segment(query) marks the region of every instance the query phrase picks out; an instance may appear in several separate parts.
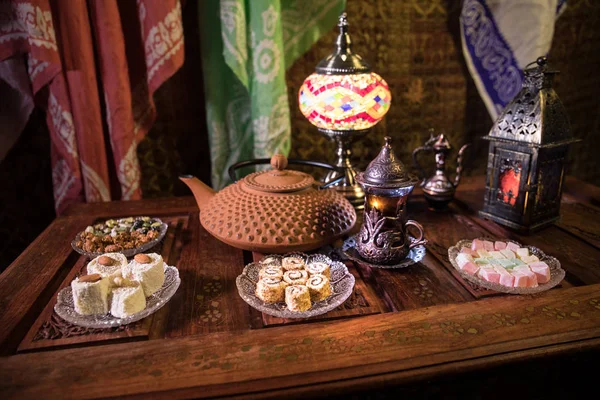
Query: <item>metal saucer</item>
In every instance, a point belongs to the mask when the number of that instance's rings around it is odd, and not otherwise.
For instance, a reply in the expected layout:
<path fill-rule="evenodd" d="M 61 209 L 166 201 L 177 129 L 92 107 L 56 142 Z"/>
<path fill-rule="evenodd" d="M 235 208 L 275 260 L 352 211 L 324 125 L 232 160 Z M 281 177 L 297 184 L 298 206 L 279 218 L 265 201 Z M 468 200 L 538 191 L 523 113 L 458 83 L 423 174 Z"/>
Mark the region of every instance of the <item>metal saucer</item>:
<path fill-rule="evenodd" d="M 368 266 L 372 268 L 391 269 L 396 269 L 405 268 L 415 264 L 423 259 L 426 253 L 426 249 L 424 245 L 417 246 L 410 250 L 407 256 L 400 262 L 396 264 L 384 265 L 371 263 L 365 260 L 361 257 L 356 249 L 356 235 L 354 235 L 345 240 L 340 252 L 342 257 L 353 261 L 362 265 Z M 415 237 L 409 236 L 411 241 L 415 241 Z"/>

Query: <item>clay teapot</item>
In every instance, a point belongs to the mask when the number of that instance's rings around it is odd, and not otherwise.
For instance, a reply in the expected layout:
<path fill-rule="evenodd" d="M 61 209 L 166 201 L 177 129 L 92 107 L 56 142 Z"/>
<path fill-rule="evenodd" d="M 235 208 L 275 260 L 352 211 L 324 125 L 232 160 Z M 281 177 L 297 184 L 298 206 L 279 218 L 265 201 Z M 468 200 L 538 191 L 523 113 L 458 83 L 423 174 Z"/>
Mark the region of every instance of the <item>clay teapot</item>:
<path fill-rule="evenodd" d="M 286 253 L 292 251 L 304 251 L 316 249 L 334 241 L 350 231 L 356 222 L 356 214 L 353 207 L 347 199 L 334 190 L 317 186 L 312 176 L 304 172 L 286 169 L 289 160 L 284 156 L 278 153 L 270 159 L 272 170 L 251 173 L 238 181 L 217 192 L 193 176 L 187 175 L 180 176 L 181 180 L 192 190 L 200 210 L 200 221 L 203 227 L 216 238 L 234 247 L 246 250 L 267 253 Z M 265 160 L 244 161 L 231 167 L 229 171 L 231 176 L 236 168 L 253 164 L 258 164 Z M 310 161 L 290 160 L 298 164 L 305 164 L 335 168 L 324 164 Z"/>

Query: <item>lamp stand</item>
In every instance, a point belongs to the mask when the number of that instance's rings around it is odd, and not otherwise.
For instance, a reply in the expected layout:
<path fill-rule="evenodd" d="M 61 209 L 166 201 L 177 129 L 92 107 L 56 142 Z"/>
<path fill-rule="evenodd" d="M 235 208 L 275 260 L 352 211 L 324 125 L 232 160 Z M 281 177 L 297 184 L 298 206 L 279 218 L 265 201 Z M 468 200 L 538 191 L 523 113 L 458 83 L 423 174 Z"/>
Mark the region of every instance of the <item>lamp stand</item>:
<path fill-rule="evenodd" d="M 359 211 L 364 209 L 364 202 L 365 194 L 362 187 L 357 183 L 355 179 L 357 172 L 351 162 L 352 152 L 352 145 L 355 140 L 365 135 L 369 129 L 352 131 L 353 130 L 339 130 L 319 129 L 319 131 L 330 139 L 335 141 L 336 149 L 336 159 L 334 165 L 344 171 L 344 179 L 334 185 L 330 186 L 348 199 L 355 209 Z M 331 170 L 323 179 L 326 184 L 336 178 L 337 174 Z"/>

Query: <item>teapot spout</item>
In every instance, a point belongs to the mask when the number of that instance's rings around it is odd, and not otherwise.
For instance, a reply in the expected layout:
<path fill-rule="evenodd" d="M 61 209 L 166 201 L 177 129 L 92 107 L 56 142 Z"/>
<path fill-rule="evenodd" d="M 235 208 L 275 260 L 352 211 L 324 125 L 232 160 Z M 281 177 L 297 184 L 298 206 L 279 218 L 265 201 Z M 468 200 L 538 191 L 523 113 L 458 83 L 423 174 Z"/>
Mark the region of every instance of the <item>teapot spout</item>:
<path fill-rule="evenodd" d="M 194 176 L 190 175 L 182 175 L 178 178 L 187 185 L 191 190 L 196 200 L 198 206 L 200 210 L 205 209 L 210 199 L 214 196 L 216 192 L 210 187 L 198 179 Z"/>

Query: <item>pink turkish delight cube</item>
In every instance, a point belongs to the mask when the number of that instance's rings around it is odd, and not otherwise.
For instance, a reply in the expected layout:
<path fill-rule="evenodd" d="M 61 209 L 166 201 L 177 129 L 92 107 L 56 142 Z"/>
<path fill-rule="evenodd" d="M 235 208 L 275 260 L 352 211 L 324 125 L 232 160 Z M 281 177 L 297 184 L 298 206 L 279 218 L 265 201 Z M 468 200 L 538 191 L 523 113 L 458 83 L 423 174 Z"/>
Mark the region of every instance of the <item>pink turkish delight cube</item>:
<path fill-rule="evenodd" d="M 475 263 L 471 262 L 468 262 L 462 265 L 461 268 L 461 269 L 466 272 L 473 275 L 476 275 L 479 269 L 479 268 Z"/>
<path fill-rule="evenodd" d="M 500 266 L 494 266 L 494 268 L 499 275 L 499 284 L 510 287 L 513 287 L 514 283 L 514 276 L 509 273 L 504 267 Z"/>
<path fill-rule="evenodd" d="M 483 243 L 484 249 L 488 251 L 489 252 L 494 251 L 494 244 L 493 242 L 484 240 Z"/>
<path fill-rule="evenodd" d="M 464 253 L 472 256 L 476 256 L 478 254 L 470 248 L 468 247 L 462 247 L 460 253 Z"/>
<path fill-rule="evenodd" d="M 550 280 L 550 276 L 551 276 L 549 267 L 545 262 L 539 261 L 535 262 L 528 265 L 529 267 L 536 275 L 538 283 L 542 283 L 540 284 L 546 283 Z"/>
<path fill-rule="evenodd" d="M 514 267 L 513 272 L 522 274 L 527 276 L 528 279 L 527 286 L 524 287 L 534 287 L 538 286 L 538 283 L 536 274 L 526 265 L 522 265 L 520 266 Z"/>
<path fill-rule="evenodd" d="M 507 244 L 506 248 L 514 252 L 516 252 L 520 247 L 520 246 L 512 242 L 507 242 Z"/>
<path fill-rule="evenodd" d="M 483 241 L 482 241 L 478 239 L 474 239 L 472 242 L 471 249 L 475 251 L 484 248 Z"/>
<path fill-rule="evenodd" d="M 505 242 L 499 241 L 495 241 L 494 244 L 494 248 L 496 251 L 500 251 L 501 250 L 506 249 L 507 245 Z"/>
<path fill-rule="evenodd" d="M 478 274 L 481 278 L 494 283 L 499 283 L 500 278 L 500 274 L 492 267 L 485 267 L 479 269 Z"/>
<path fill-rule="evenodd" d="M 515 271 L 511 273 L 513 274 L 514 280 L 513 287 L 528 287 L 529 281 L 529 280 L 528 276 L 522 273 Z"/>
<path fill-rule="evenodd" d="M 464 253 L 459 253 L 456 258 L 456 262 L 462 270 L 464 264 L 468 263 L 469 262 L 474 263 L 474 260 L 472 256 L 468 254 Z"/>

